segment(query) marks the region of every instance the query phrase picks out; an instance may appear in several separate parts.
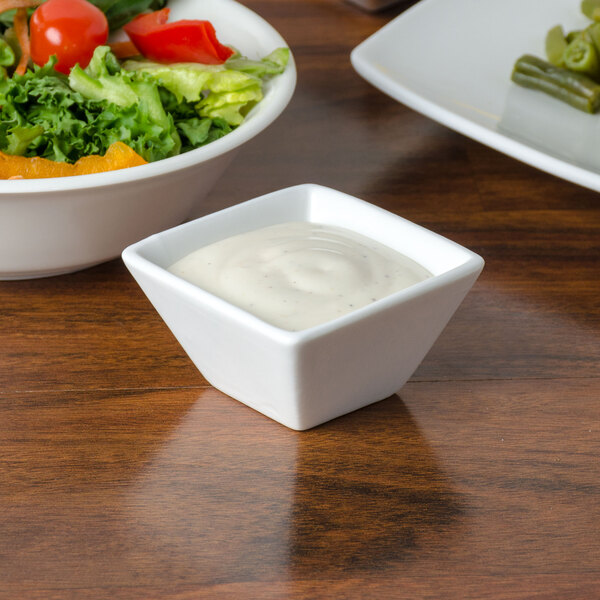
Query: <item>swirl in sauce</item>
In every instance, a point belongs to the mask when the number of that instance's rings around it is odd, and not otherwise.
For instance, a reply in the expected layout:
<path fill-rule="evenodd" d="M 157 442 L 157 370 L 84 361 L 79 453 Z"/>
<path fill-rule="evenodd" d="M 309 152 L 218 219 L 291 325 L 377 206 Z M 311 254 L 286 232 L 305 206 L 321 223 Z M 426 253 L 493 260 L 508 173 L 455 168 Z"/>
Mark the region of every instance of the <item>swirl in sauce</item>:
<path fill-rule="evenodd" d="M 430 272 L 411 259 L 385 245 L 347 229 L 307 222 L 289 222 L 263 228 L 231 237 L 201 248 L 182 258 L 170 267 L 169 271 L 215 295 L 280 328 L 293 331 L 305 329 L 334 319 L 432 276 Z"/>

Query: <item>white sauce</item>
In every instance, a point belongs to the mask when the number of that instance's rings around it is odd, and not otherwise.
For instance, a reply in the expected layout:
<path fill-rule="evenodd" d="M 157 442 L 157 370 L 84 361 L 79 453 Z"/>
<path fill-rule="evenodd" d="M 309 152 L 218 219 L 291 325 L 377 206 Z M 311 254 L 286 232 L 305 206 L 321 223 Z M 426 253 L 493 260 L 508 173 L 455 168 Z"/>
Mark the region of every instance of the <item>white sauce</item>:
<path fill-rule="evenodd" d="M 297 331 L 331 320 L 430 277 L 431 273 L 404 255 L 371 239 L 346 229 L 305 222 L 289 222 L 237 235 L 204 247 L 186 256 L 171 266 L 169 271 L 276 326 L 288 330 Z"/>

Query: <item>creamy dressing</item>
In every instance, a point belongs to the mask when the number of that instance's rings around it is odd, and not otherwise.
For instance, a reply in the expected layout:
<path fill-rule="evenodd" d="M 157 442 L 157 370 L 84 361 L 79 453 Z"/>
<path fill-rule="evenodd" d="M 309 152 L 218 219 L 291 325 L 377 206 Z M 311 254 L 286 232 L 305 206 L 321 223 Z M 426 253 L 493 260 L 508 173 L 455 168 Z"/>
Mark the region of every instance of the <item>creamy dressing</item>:
<path fill-rule="evenodd" d="M 430 272 L 406 256 L 367 237 L 346 229 L 307 222 L 288 222 L 237 235 L 201 248 L 184 257 L 170 267 L 169 271 L 192 283 L 280 328 L 293 331 L 305 329 L 334 319 L 432 276 Z"/>

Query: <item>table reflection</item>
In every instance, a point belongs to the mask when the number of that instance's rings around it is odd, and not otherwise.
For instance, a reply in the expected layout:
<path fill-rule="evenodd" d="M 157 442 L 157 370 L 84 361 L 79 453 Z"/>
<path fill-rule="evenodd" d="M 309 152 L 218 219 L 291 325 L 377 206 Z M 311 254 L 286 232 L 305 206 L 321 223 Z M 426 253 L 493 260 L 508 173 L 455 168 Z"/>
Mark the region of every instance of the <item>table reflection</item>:
<path fill-rule="evenodd" d="M 63 586 L 76 579 L 81 586 L 118 585 L 124 581 L 150 586 L 154 580 L 219 586 L 221 582 L 277 578 L 283 581 L 306 578 L 317 573 L 378 568 L 444 551 L 461 529 L 461 502 L 422 433 L 401 400 L 396 396 L 306 432 L 291 431 L 210 388 L 163 392 L 160 403 L 149 403 L 145 394 L 132 392 L 116 399 L 108 394 L 71 393 L 62 398 L 37 396 L 13 408 L 15 417 L 3 428 L 3 439 L 19 441 L 19 454 L 5 461 L 0 476 L 3 515 L 0 519 L 0 556 L 5 584 Z M 44 439 L 45 453 L 31 450 Z"/>
<path fill-rule="evenodd" d="M 187 578 L 193 575 L 213 584 L 225 579 L 249 577 L 258 572 L 270 577 L 303 578 L 317 572 L 369 568 L 416 557 L 423 543 L 444 550 L 445 539 L 452 536 L 461 516 L 461 503 L 414 420 L 400 399 L 396 396 L 306 432 L 294 432 L 217 393 L 204 393 L 138 480 L 125 499 L 128 536 L 163 558 L 164 575 Z"/>

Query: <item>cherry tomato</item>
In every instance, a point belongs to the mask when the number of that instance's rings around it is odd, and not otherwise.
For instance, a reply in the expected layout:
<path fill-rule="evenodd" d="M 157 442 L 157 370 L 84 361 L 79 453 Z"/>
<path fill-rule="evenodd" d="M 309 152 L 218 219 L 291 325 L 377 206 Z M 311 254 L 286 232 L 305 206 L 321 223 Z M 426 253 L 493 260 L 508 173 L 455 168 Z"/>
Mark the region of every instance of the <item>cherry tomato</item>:
<path fill-rule="evenodd" d="M 87 66 L 96 47 L 106 43 L 109 29 L 106 17 L 102 11 L 86 0 L 47 0 L 36 9 L 30 18 L 30 34 L 31 56 L 34 63 L 41 66 L 47 63 L 51 55 L 56 55 L 57 59 L 55 69 L 63 73 L 68 74 L 73 66 L 78 63 L 83 68 Z"/>

